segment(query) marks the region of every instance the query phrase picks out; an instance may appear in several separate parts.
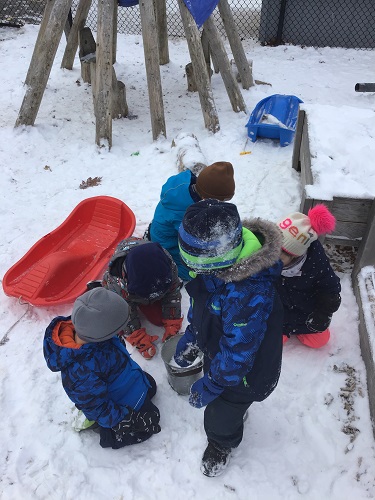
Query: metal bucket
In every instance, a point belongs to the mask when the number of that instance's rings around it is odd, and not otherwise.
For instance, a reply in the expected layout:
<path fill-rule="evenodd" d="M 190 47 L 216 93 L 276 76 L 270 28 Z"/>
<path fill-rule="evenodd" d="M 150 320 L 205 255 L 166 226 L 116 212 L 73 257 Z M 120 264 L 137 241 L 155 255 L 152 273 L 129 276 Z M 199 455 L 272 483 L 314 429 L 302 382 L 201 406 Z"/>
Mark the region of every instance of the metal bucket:
<path fill-rule="evenodd" d="M 164 362 L 167 372 L 168 381 L 171 387 L 180 395 L 188 395 L 190 392 L 190 388 L 193 383 L 203 376 L 203 352 L 198 355 L 199 360 L 198 360 L 188 367 L 177 367 L 171 364 L 173 361 L 173 357 L 175 353 L 177 344 L 183 334 L 179 334 L 172 337 L 163 344 L 161 351 L 161 357 Z"/>

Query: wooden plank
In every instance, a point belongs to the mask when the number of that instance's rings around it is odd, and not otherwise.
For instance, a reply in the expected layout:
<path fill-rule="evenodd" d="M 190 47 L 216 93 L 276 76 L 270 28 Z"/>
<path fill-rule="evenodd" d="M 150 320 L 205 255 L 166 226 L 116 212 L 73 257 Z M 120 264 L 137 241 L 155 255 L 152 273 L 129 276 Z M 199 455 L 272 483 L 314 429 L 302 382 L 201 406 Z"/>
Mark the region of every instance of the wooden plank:
<path fill-rule="evenodd" d="M 79 32 L 84 28 L 89 10 L 91 6 L 92 0 L 80 0 L 67 41 L 67 44 L 64 53 L 61 65 L 61 68 L 72 70 L 75 56 L 77 51 L 79 40 Z"/>
<path fill-rule="evenodd" d="M 302 186 L 305 187 L 305 185 L 313 185 L 313 178 L 311 170 L 311 157 L 309 141 L 308 130 L 308 120 L 306 114 L 305 116 L 301 141 L 300 155 L 301 177 Z"/>
<path fill-rule="evenodd" d="M 114 12 L 113 5 L 114 0 L 98 0 L 98 15 L 97 36 L 96 59 L 96 94 L 94 98 L 96 105 L 96 142 L 99 147 L 112 147 L 112 70 L 113 30 L 113 16 Z"/>
<path fill-rule="evenodd" d="M 246 106 L 238 84 L 231 70 L 230 63 L 218 30 L 211 15 L 204 23 L 204 27 L 209 43 L 211 52 L 215 55 L 219 65 L 221 75 L 230 101 L 233 111 L 238 112 L 242 111 L 247 112 Z"/>
<path fill-rule="evenodd" d="M 164 65 L 169 63 L 168 34 L 167 19 L 166 4 L 166 0 L 153 0 L 155 12 L 157 28 L 158 37 L 159 57 L 159 61 L 160 65 Z"/>
<path fill-rule="evenodd" d="M 346 238 L 349 240 L 356 240 L 358 241 L 362 239 L 365 233 L 367 224 L 364 222 L 360 223 L 344 222 L 336 219 L 336 225 L 335 230 L 332 234 L 332 236 L 337 237 Z"/>
<path fill-rule="evenodd" d="M 73 0 L 55 0 L 50 9 L 46 7 L 45 13 L 48 17 L 43 27 L 42 35 L 37 39 L 27 77 L 27 89 L 14 127 L 25 125 L 34 125 L 35 121 L 48 80 L 56 53 L 64 28 L 67 17 Z"/>
<path fill-rule="evenodd" d="M 375 438 L 375 367 L 374 354 L 371 346 L 370 335 L 367 329 L 366 322 L 363 311 L 364 305 L 362 301 L 358 281 L 357 274 L 353 279 L 353 289 L 357 302 L 359 313 L 359 333 L 361 354 L 366 368 L 367 382 L 367 386 L 369 398 L 369 404 L 374 436 Z"/>
<path fill-rule="evenodd" d="M 153 4 L 153 0 L 140 0 L 139 5 L 141 21 L 144 52 L 149 98 L 151 121 L 153 140 L 155 140 L 161 135 L 166 136 L 166 128 L 163 104 L 163 100 L 159 61 L 158 35 L 155 14 Z"/>
<path fill-rule="evenodd" d="M 365 199 L 350 198 L 338 197 L 333 197 L 332 210 L 336 218 L 341 221 L 355 222 L 364 223 L 366 224 L 373 204 L 373 200 Z"/>
<path fill-rule="evenodd" d="M 304 110 L 299 109 L 297 120 L 296 129 L 294 140 L 292 160 L 292 168 L 299 172 L 301 171 L 300 156 L 301 149 L 302 135 L 305 119 L 306 114 Z"/>
<path fill-rule="evenodd" d="M 372 203 L 371 209 L 368 216 L 366 229 L 364 233 L 352 274 L 352 277 L 355 277 L 363 267 L 368 266 L 375 266 L 375 199 Z"/>
<path fill-rule="evenodd" d="M 193 65 L 198 92 L 205 125 L 207 129 L 214 133 L 220 130 L 219 120 L 214 100 L 211 84 L 207 70 L 206 62 L 204 58 L 199 32 L 196 23 L 185 5 L 184 0 L 178 0 L 180 11 L 190 55 L 191 61 Z"/>
<path fill-rule="evenodd" d="M 117 40 L 118 10 L 118 5 L 117 1 L 113 1 L 113 26 L 112 47 L 112 64 L 116 64 L 117 46 Z"/>
<path fill-rule="evenodd" d="M 246 57 L 238 32 L 236 24 L 234 21 L 230 7 L 227 0 L 219 0 L 218 7 L 233 55 L 241 80 L 242 86 L 244 89 L 248 89 L 254 85 L 252 70 Z"/>

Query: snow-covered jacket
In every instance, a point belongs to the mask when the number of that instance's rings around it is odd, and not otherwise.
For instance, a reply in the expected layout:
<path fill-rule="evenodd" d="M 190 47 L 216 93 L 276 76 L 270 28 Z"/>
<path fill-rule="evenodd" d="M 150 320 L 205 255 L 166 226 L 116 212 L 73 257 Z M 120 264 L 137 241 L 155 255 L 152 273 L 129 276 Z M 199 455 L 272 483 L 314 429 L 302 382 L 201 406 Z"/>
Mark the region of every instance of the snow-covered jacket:
<path fill-rule="evenodd" d="M 117 293 L 125 299 L 129 306 L 129 319 L 126 327 L 124 333 L 128 335 L 142 327 L 141 326 L 138 309 L 138 305 L 147 305 L 153 302 L 144 298 L 129 294 L 126 273 L 123 272 L 123 264 L 126 256 L 135 246 L 149 244 L 149 241 L 133 237 L 120 241 L 115 251 L 103 276 L 102 282 L 102 286 Z M 170 254 L 164 249 L 165 253 L 170 261 L 172 278 L 171 284 L 166 293 L 154 300 L 161 302 L 162 312 L 162 318 L 167 320 L 181 318 L 181 281 L 178 276 L 178 272 L 177 267 Z"/>
<path fill-rule="evenodd" d="M 45 359 L 50 370 L 54 372 L 61 372 L 62 382 L 65 392 L 78 409 L 82 410 L 86 417 L 90 420 L 95 420 L 100 426 L 108 428 L 115 426 L 129 414 L 127 406 L 138 411 L 144 402 L 150 385 L 145 374 L 138 364 L 133 361 L 117 336 L 107 341 L 80 345 L 74 342 L 74 328 L 70 318 L 60 316 L 53 319 L 47 328 L 45 334 L 43 348 Z"/>
<path fill-rule="evenodd" d="M 190 280 L 189 271 L 182 262 L 180 257 L 178 243 L 178 231 L 187 207 L 198 201 L 192 198 L 189 188 L 192 183 L 195 183 L 196 177 L 189 169 L 169 178 L 162 188 L 161 193 L 160 200 L 156 208 L 150 229 L 150 235 L 151 241 L 160 243 L 162 247 L 168 250 L 178 267 L 179 276 L 185 280 Z"/>
<path fill-rule="evenodd" d="M 266 398 L 277 385 L 281 368 L 283 308 L 277 293 L 275 285 L 282 268 L 280 259 L 281 247 L 281 235 L 278 229 L 273 223 L 259 219 L 243 221 L 243 226 L 256 235 L 262 245 L 261 249 L 245 258 L 241 258 L 232 266 L 214 275 L 200 274 L 185 286 L 191 298 L 191 303 L 188 315 L 189 325 L 185 332 L 187 342 L 200 347 L 205 356 L 205 371 L 210 371 L 213 380 L 221 386 L 228 387 L 243 384 L 248 388 L 250 397 L 255 401 L 260 401 Z"/>
<path fill-rule="evenodd" d="M 283 333 L 287 335 L 312 333 L 306 326 L 306 322 L 310 314 L 316 311 L 321 312 L 326 309 L 327 315 L 331 315 L 336 311 L 340 304 L 340 299 L 339 295 L 341 290 L 340 279 L 334 272 L 326 255 L 322 244 L 317 240 L 312 243 L 308 249 L 306 259 L 302 266 L 298 275 L 290 277 L 280 276 L 277 285 L 278 291 L 284 307 L 284 318 Z"/>

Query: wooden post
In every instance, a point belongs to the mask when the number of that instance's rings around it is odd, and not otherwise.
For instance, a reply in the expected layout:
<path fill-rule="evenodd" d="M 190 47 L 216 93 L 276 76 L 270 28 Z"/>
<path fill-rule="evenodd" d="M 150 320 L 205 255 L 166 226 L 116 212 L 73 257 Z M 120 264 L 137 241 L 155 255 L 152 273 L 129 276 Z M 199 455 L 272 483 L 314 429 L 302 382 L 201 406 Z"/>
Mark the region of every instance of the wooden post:
<path fill-rule="evenodd" d="M 37 39 L 27 77 L 27 83 L 28 85 L 15 126 L 16 127 L 23 125 L 34 125 L 35 121 L 40 105 L 48 80 L 56 53 L 64 28 L 67 17 L 73 0 L 55 0 L 52 5 L 49 17 L 44 27 L 41 37 Z M 45 13 L 50 11 L 46 9 Z"/>
<path fill-rule="evenodd" d="M 32 71 L 35 66 L 37 61 L 38 53 L 35 48 L 41 44 L 41 40 L 43 39 L 45 34 L 46 28 L 48 24 L 52 10 L 56 0 L 47 0 L 46 3 L 42 21 L 39 30 L 32 57 L 29 67 L 25 82 L 26 85 L 30 85 L 30 82 L 33 71 Z"/>
<path fill-rule="evenodd" d="M 124 117 L 128 115 L 128 108 L 126 100 L 126 93 L 125 84 L 117 79 L 116 74 L 114 68 L 112 68 L 112 119 L 120 118 Z"/>
<path fill-rule="evenodd" d="M 153 140 L 155 140 L 161 135 L 166 136 L 166 130 L 163 103 L 162 89 L 159 62 L 158 36 L 157 32 L 155 14 L 153 4 L 153 0 L 140 0 L 139 4 L 145 60 L 149 97 L 151 120 Z"/>
<path fill-rule="evenodd" d="M 69 35 L 61 64 L 61 68 L 72 70 L 73 66 L 74 60 L 78 46 L 79 39 L 79 32 L 84 28 L 89 10 L 91 6 L 92 0 L 80 0 L 77 10 Z"/>
<path fill-rule="evenodd" d="M 117 46 L 117 37 L 118 17 L 118 5 L 117 0 L 113 1 L 113 10 L 114 8 L 113 15 L 113 33 L 112 46 L 113 44 L 112 51 L 112 64 L 116 64 Z"/>
<path fill-rule="evenodd" d="M 169 63 L 168 35 L 167 22 L 166 4 L 166 0 L 153 0 L 156 20 L 158 36 L 159 56 L 159 61 L 160 65 L 163 65 Z"/>
<path fill-rule="evenodd" d="M 214 133 L 220 130 L 219 120 L 215 104 L 211 85 L 207 70 L 206 62 L 204 56 L 198 28 L 193 18 L 185 5 L 183 0 L 178 0 L 181 16 L 188 45 L 191 60 L 194 70 L 195 78 L 197 86 L 204 119 L 205 127 Z"/>
<path fill-rule="evenodd" d="M 224 26 L 232 51 L 237 67 L 239 73 L 241 78 L 241 82 L 244 89 L 248 89 L 255 84 L 254 83 L 251 69 L 245 54 L 237 29 L 236 24 L 234 21 L 230 7 L 227 0 L 220 0 L 218 4 L 219 11 L 223 22 Z"/>
<path fill-rule="evenodd" d="M 232 106 L 233 111 L 237 112 L 242 111 L 247 112 L 246 106 L 237 82 L 231 71 L 229 59 L 226 53 L 222 40 L 211 15 L 204 24 L 204 28 L 206 31 L 212 53 L 217 57 L 221 74 Z"/>
<path fill-rule="evenodd" d="M 79 31 L 79 47 L 80 45 L 79 55 L 81 63 L 81 77 L 85 83 L 92 83 L 92 77 L 91 64 L 96 62 L 96 43 L 91 31 L 90 27 L 85 27 Z"/>
<path fill-rule="evenodd" d="M 94 98 L 96 103 L 96 142 L 99 147 L 108 145 L 109 150 L 112 146 L 112 61 L 113 39 L 113 16 L 114 12 L 113 5 L 114 0 L 98 0 L 98 16 L 97 37 L 96 60 L 96 94 Z"/>

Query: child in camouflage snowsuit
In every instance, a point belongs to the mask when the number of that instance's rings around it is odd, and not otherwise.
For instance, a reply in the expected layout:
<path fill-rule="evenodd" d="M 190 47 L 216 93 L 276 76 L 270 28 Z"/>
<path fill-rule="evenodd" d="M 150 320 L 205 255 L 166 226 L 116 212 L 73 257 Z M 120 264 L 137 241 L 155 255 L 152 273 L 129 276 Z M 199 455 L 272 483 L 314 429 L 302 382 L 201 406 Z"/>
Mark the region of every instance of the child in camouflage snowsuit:
<path fill-rule="evenodd" d="M 276 283 L 281 271 L 281 234 L 273 223 L 260 219 L 240 221 L 236 205 L 213 200 L 204 200 L 188 207 L 179 231 L 179 241 L 181 256 L 187 266 L 194 270 L 197 276 L 185 286 L 191 301 L 188 317 L 189 324 L 183 337 L 178 342 L 174 359 L 181 366 L 187 366 L 194 359 L 197 346 L 204 354 L 204 376 L 193 384 L 191 388 L 189 403 L 196 408 L 206 407 L 204 414 L 204 427 L 209 442 L 203 455 L 201 467 L 203 474 L 211 477 L 219 475 L 227 465 L 231 450 L 240 444 L 243 434 L 243 418 L 250 405 L 255 401 L 261 401 L 268 397 L 276 387 L 280 375 L 282 351 L 282 326 L 283 308 L 276 289 Z"/>
<path fill-rule="evenodd" d="M 138 350 L 145 359 L 151 359 L 156 351 L 154 343 L 159 336 L 150 336 L 141 325 L 139 314 L 139 309 L 152 324 L 165 327 L 162 342 L 179 332 L 182 324 L 181 309 L 181 281 L 178 277 L 177 267 L 169 253 L 158 244 L 133 237 L 120 241 L 109 263 L 108 268 L 103 277 L 102 286 L 120 295 L 127 303 L 129 307 L 129 320 L 121 337 L 121 341 L 127 341 Z"/>
<path fill-rule="evenodd" d="M 126 349 L 117 336 L 125 327 L 128 320 L 128 307 L 121 298 L 114 293 L 103 288 L 96 288 L 85 293 L 75 301 L 71 317 L 55 317 L 46 329 L 43 346 L 46 362 L 52 372 L 61 372 L 62 384 L 67 395 L 84 414 L 86 418 L 99 424 L 100 434 L 100 446 L 118 448 L 147 440 L 154 434 L 160 432 L 159 421 L 160 417 L 159 410 L 151 401 L 156 392 L 156 384 L 153 378 L 139 367 L 131 358 Z"/>

